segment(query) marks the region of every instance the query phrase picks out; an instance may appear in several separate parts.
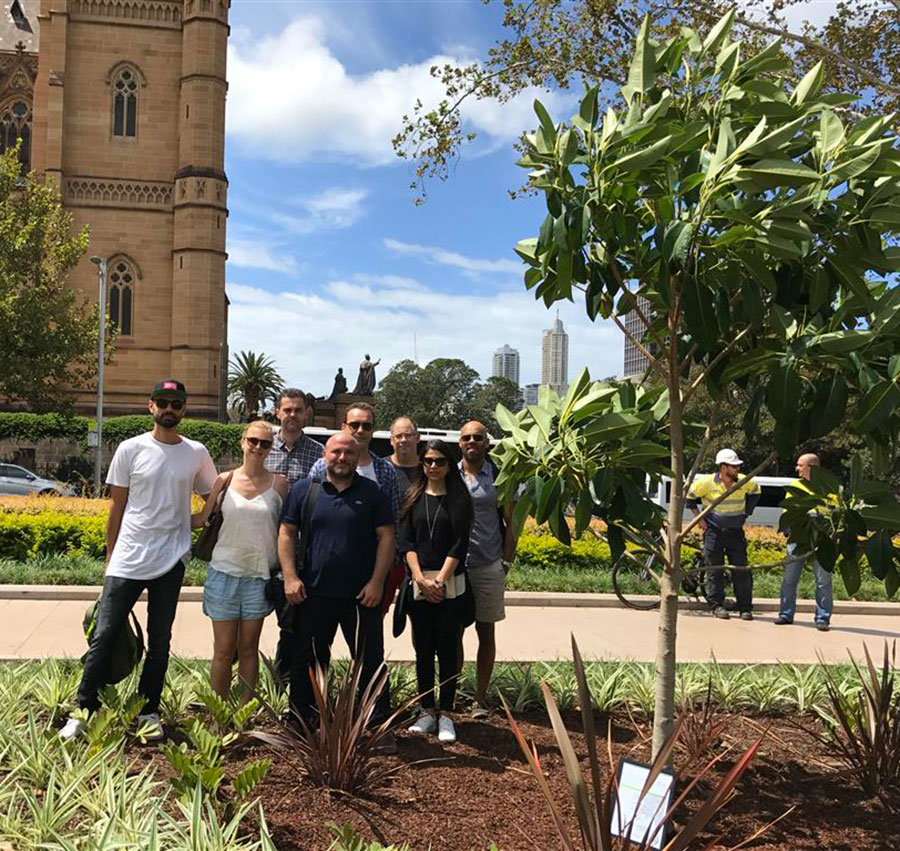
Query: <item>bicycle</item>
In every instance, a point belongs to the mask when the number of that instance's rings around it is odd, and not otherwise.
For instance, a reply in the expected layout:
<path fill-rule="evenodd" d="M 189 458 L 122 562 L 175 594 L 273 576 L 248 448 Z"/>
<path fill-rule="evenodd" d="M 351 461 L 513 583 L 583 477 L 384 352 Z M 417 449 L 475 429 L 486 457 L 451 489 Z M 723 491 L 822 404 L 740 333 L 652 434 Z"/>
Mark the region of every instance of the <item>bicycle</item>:
<path fill-rule="evenodd" d="M 641 611 L 650 611 L 660 607 L 659 583 L 659 574 L 663 564 L 659 554 L 647 549 L 640 548 L 625 551 L 612 566 L 611 579 L 613 590 L 617 597 L 626 607 Z M 703 549 L 686 540 L 682 545 L 696 551 L 692 557 L 692 566 L 684 568 L 680 591 L 685 595 L 698 601 L 702 599 L 709 603 L 706 594 L 706 573 Z"/>

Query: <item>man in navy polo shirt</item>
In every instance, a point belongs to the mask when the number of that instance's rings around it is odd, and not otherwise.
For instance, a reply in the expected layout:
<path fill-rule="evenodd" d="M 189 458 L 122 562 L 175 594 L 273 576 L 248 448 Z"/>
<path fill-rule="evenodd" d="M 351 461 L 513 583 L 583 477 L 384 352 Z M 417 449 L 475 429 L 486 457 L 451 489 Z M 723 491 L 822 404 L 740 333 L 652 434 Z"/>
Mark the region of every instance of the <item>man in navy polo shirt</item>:
<path fill-rule="evenodd" d="M 395 556 L 394 514 L 389 497 L 372 481 L 356 474 L 359 451 L 350 434 L 340 433 L 329 438 L 324 451 L 326 478 L 311 513 L 304 567 L 299 577 L 294 566 L 303 502 L 313 480 L 300 478 L 293 486 L 282 513 L 278 547 L 287 600 L 295 605 L 294 649 L 290 685 L 290 702 L 298 713 L 312 721 L 316 711 L 309 671 L 316 663 L 327 668 L 337 628 L 356 639 L 349 642 L 353 657 L 362 656 L 362 688 L 377 674 L 384 660 L 381 602 L 384 583 Z M 375 721 L 385 720 L 391 712 L 387 687 L 379 697 Z"/>

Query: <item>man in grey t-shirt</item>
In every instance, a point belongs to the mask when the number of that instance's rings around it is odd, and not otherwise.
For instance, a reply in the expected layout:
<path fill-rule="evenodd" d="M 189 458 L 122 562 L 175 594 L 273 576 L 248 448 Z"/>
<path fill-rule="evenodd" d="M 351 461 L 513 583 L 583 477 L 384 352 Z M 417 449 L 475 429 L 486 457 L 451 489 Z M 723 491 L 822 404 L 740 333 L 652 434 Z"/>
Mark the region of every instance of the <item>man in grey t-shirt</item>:
<path fill-rule="evenodd" d="M 478 638 L 476 691 L 473 717 L 485 717 L 487 713 L 487 692 L 496 656 L 495 623 L 505 619 L 504 599 L 506 575 L 514 558 L 517 542 L 498 502 L 494 479 L 494 468 L 486 458 L 490 443 L 485 426 L 477 421 L 471 421 L 461 428 L 459 444 L 463 455 L 459 467 L 473 500 L 474 520 L 469 539 L 467 562 L 467 575 L 476 603 L 475 627 Z"/>

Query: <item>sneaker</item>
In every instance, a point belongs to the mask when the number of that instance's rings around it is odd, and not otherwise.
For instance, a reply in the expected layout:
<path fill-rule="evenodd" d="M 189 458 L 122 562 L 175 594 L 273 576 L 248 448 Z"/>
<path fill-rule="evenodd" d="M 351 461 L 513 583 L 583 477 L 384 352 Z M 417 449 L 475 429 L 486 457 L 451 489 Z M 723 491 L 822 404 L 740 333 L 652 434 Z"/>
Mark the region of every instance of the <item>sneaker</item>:
<path fill-rule="evenodd" d="M 745 621 L 753 621 L 753 614 L 749 611 L 744 611 L 740 613 L 740 618 Z"/>
<path fill-rule="evenodd" d="M 434 733 L 437 729 L 437 721 L 434 715 L 428 712 L 421 712 L 418 718 L 406 729 L 410 732 L 423 735 Z"/>
<path fill-rule="evenodd" d="M 774 625 L 789 625 L 793 624 L 793 619 L 788 618 L 780 614 L 774 621 Z"/>
<path fill-rule="evenodd" d="M 729 619 L 730 615 L 726 608 L 722 605 L 718 605 L 712 608 L 712 612 L 713 616 L 719 619 Z"/>
<path fill-rule="evenodd" d="M 457 742 L 456 733 L 454 725 L 451 718 L 445 714 L 441 714 L 438 723 L 438 738 L 440 742 L 449 744 Z"/>
<path fill-rule="evenodd" d="M 818 631 L 830 631 L 830 625 L 828 621 L 817 621 L 815 625 Z"/>
<path fill-rule="evenodd" d="M 138 717 L 136 734 L 142 741 L 147 742 L 160 741 L 165 738 L 165 732 L 158 713 L 149 713 L 140 715 Z"/>
<path fill-rule="evenodd" d="M 87 725 L 80 719 L 70 717 L 58 734 L 59 739 L 64 742 L 71 741 L 84 736 L 87 730 Z"/>

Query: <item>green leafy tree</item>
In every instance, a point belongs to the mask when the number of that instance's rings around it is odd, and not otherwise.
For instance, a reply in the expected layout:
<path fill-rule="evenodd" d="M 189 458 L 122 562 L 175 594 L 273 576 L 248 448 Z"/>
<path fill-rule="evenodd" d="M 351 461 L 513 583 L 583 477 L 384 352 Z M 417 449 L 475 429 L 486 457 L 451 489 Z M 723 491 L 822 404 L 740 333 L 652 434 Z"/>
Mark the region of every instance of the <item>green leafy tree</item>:
<path fill-rule="evenodd" d="M 0 352 L 0 396 L 25 403 L 33 410 L 66 407 L 62 387 L 91 387 L 97 368 L 98 313 L 96 305 L 91 307 L 80 293 L 66 286 L 68 275 L 86 251 L 88 244 L 87 228 L 74 236 L 71 231 L 71 217 L 63 212 L 58 193 L 53 185 L 41 183 L 32 174 L 22 178 L 16 148 L 0 156 Z"/>
<path fill-rule="evenodd" d="M 249 351 L 242 351 L 230 362 L 227 389 L 230 403 L 236 407 L 243 417 L 253 420 L 258 418 L 260 406 L 269 400 L 275 401 L 279 392 L 284 386 L 283 380 L 277 371 L 272 358 Z"/>
<path fill-rule="evenodd" d="M 521 392 L 516 383 L 509 379 L 501 376 L 492 376 L 476 388 L 471 398 L 469 419 L 476 419 L 484 423 L 492 434 L 497 435 L 501 431 L 495 416 L 496 408 L 500 405 L 509 410 L 518 410 L 521 405 Z"/>
<path fill-rule="evenodd" d="M 730 0 L 672 0 L 650 4 L 642 0 L 503 0 L 505 36 L 496 42 L 483 60 L 460 66 L 448 64 L 432 68 L 431 73 L 442 85 L 445 93 L 437 105 L 418 101 L 410 115 L 405 116 L 393 145 L 399 155 L 416 163 L 413 188 L 421 193 L 428 178 L 447 178 L 462 146 L 476 137 L 465 128 L 463 112 L 467 101 L 487 99 L 505 103 L 531 86 L 567 89 L 574 82 L 602 86 L 601 92 L 613 92 L 627 83 L 633 44 L 648 8 L 658 9 L 651 34 L 660 39 L 679 35 L 681 25 L 706 30 L 734 5 Z M 780 35 L 791 48 L 787 58 L 794 68 L 807 68 L 824 58 L 825 62 L 823 84 L 826 91 L 867 91 L 867 100 L 853 105 L 858 111 L 879 114 L 900 110 L 900 20 L 897 0 L 860 0 L 837 4 L 829 20 L 816 26 L 806 23 L 794 32 L 787 28 L 785 14 L 807 0 L 745 0 L 733 24 L 750 48 L 761 48 L 772 35 Z"/>
<path fill-rule="evenodd" d="M 663 392 L 653 404 L 649 420 L 640 395 L 611 397 L 582 375 L 561 403 L 550 397 L 516 415 L 497 411 L 510 433 L 500 449 L 502 493 L 511 501 L 519 482 L 532 478 L 516 515 L 558 516 L 566 505 L 580 506 L 578 529 L 586 524 L 585 481 L 594 512 L 610 520 L 609 544 L 620 553 L 628 536 L 648 544 L 647 496 L 623 483 L 635 465 L 630 447 L 665 442 L 673 485 L 666 523 L 656 517 L 661 592 L 653 750 L 671 733 L 675 706 L 675 646 L 682 540 L 698 521 L 682 523 L 686 490 L 706 458 L 715 417 L 698 434 L 684 412 L 701 385 L 718 401 L 738 386 L 750 395 L 743 429 L 752 435 L 764 409 L 772 415 L 774 447 L 748 475 L 756 474 L 806 441 L 845 427 L 865 439 L 876 472 L 886 470 L 900 430 L 900 289 L 887 283 L 900 268 L 900 250 L 890 243 L 900 229 L 900 153 L 887 116 L 855 117 L 856 97 L 824 92 L 825 67 L 818 62 L 794 86 L 788 83 L 791 64 L 778 40 L 755 53 L 731 37 L 735 16 L 731 11 L 702 36 L 689 28 L 662 43 L 653 39 L 645 19 L 616 108 L 599 109 L 599 88 L 588 89 L 570 123 L 555 124 L 541 103 L 535 102 L 540 127 L 526 138 L 521 165 L 529 171 L 529 185 L 545 197 L 547 212 L 537 237 L 521 241 L 516 250 L 528 265 L 524 284 L 549 306 L 580 294 L 590 318 L 610 318 L 646 353 Z M 810 528 L 809 505 L 819 506 L 840 541 L 835 566 L 849 589 L 859 583 L 859 558 L 865 537 L 900 530 L 900 504 L 883 489 L 867 488 L 859 473 L 842 501 L 824 481 L 790 520 L 791 540 L 819 545 Z M 633 310 L 644 330 L 633 336 L 620 319 Z M 612 415 L 626 418 L 621 430 L 611 430 Z"/>

